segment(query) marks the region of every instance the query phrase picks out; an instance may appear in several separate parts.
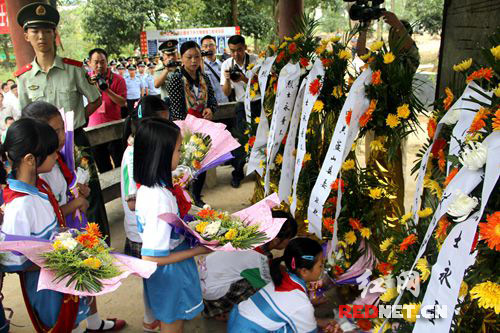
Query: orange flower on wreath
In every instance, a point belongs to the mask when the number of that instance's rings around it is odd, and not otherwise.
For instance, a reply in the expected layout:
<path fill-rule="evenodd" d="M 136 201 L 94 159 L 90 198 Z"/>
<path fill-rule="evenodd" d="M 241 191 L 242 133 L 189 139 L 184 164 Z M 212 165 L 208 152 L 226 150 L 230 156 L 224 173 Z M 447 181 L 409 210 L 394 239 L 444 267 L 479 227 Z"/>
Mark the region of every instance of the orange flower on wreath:
<path fill-rule="evenodd" d="M 100 231 L 98 224 L 96 223 L 91 222 L 90 224 L 89 222 L 85 228 L 85 231 L 90 235 L 100 238 L 102 238 L 102 234 Z"/>
<path fill-rule="evenodd" d="M 416 242 L 417 238 L 415 234 L 411 234 L 405 238 L 400 245 L 399 249 L 401 250 L 399 251 L 406 251 L 410 245 L 412 245 Z"/>
<path fill-rule="evenodd" d="M 331 218 L 324 218 L 323 220 L 323 224 L 326 229 L 331 233 L 333 233 L 334 229 L 334 227 L 335 219 Z"/>
<path fill-rule="evenodd" d="M 438 167 L 441 172 L 443 172 L 445 171 L 446 161 L 444 150 L 440 150 L 438 153 L 439 158 L 438 163 Z"/>
<path fill-rule="evenodd" d="M 497 211 L 491 215 L 487 215 L 487 222 L 479 224 L 480 230 L 479 234 L 480 234 L 482 240 L 485 240 L 489 248 L 493 250 L 500 251 L 500 211 Z"/>
<path fill-rule="evenodd" d="M 309 92 L 314 96 L 318 94 L 321 88 L 321 83 L 319 79 L 316 79 L 312 81 L 309 87 Z"/>
<path fill-rule="evenodd" d="M 437 125 L 435 118 L 431 117 L 428 122 L 427 129 L 428 135 L 431 140 L 434 136 L 436 131 Z"/>
<path fill-rule="evenodd" d="M 364 331 L 368 331 L 372 329 L 372 324 L 370 320 L 366 319 L 358 319 L 356 323 L 359 328 Z"/>
<path fill-rule="evenodd" d="M 276 58 L 276 62 L 279 63 L 283 60 L 285 56 L 285 52 L 283 51 L 281 51 Z"/>
<path fill-rule="evenodd" d="M 445 216 L 443 216 L 439 221 L 435 233 L 435 238 L 441 241 L 442 241 L 446 238 L 447 234 L 447 230 L 448 228 L 451 224 Z"/>
<path fill-rule="evenodd" d="M 443 183 L 444 187 L 448 186 L 448 185 L 458 172 L 460 170 L 457 168 L 453 168 L 448 175 Z"/>
<path fill-rule="evenodd" d="M 484 79 L 485 79 L 488 81 L 490 81 L 493 76 L 493 72 L 492 68 L 482 68 L 476 71 L 475 71 L 468 76 L 466 80 L 468 84 L 469 83 L 473 80 Z"/>
<path fill-rule="evenodd" d="M 289 53 L 291 54 L 295 54 L 297 51 L 297 46 L 295 42 L 293 42 L 289 44 L 288 49 Z"/>
<path fill-rule="evenodd" d="M 330 67 L 333 63 L 333 60 L 332 59 L 324 58 L 322 59 L 321 60 L 321 61 L 324 67 L 326 68 Z"/>
<path fill-rule="evenodd" d="M 308 59 L 303 57 L 302 59 L 301 57 L 299 62 L 301 66 L 305 68 L 305 67 L 309 66 L 309 61 Z"/>
<path fill-rule="evenodd" d="M 89 234 L 85 233 L 77 236 L 76 239 L 80 244 L 86 248 L 92 249 L 93 248 L 97 245 L 99 244 L 99 240 L 96 236 Z"/>
<path fill-rule="evenodd" d="M 333 197 L 329 199 L 328 200 L 328 204 L 329 202 L 332 206 L 336 207 L 337 203 L 337 196 L 335 196 Z"/>
<path fill-rule="evenodd" d="M 248 143 L 250 147 L 253 147 L 255 142 L 256 138 L 257 137 L 253 136 L 249 138 Z"/>
<path fill-rule="evenodd" d="M 365 113 L 361 116 L 359 121 L 360 127 L 365 127 L 370 120 L 372 119 L 372 115 L 375 110 L 378 100 L 372 99 L 368 108 Z"/>
<path fill-rule="evenodd" d="M 355 230 L 360 230 L 363 226 L 360 220 L 355 218 L 349 218 L 349 223 L 351 227 Z"/>
<path fill-rule="evenodd" d="M 346 115 L 346 122 L 349 127 L 351 119 L 352 114 L 352 110 L 349 110 Z"/>
<path fill-rule="evenodd" d="M 492 125 L 493 129 L 493 131 L 499 131 L 500 129 L 500 106 L 495 113 L 494 116 Z"/>
<path fill-rule="evenodd" d="M 372 85 L 377 86 L 375 85 L 380 85 L 382 81 L 381 78 L 381 72 L 382 71 L 378 70 L 372 73 Z"/>
<path fill-rule="evenodd" d="M 331 189 L 335 192 L 337 192 L 339 188 L 339 183 L 340 185 L 341 192 L 344 192 L 344 187 L 345 185 L 343 180 L 341 179 L 336 179 L 331 185 Z"/>
<path fill-rule="evenodd" d="M 450 88 L 446 87 L 445 90 L 446 97 L 443 101 L 443 105 L 445 110 L 448 110 L 451 106 L 452 103 L 454 99 L 454 96 Z"/>
<path fill-rule="evenodd" d="M 378 271 L 380 272 L 384 275 L 388 275 L 394 268 L 394 267 L 392 264 L 383 262 L 381 262 L 376 266 Z"/>
<path fill-rule="evenodd" d="M 468 131 L 470 133 L 474 133 L 480 130 L 486 126 L 486 122 L 483 120 L 487 119 L 491 112 L 491 111 L 486 108 L 482 107 L 476 113 L 471 125 Z"/>

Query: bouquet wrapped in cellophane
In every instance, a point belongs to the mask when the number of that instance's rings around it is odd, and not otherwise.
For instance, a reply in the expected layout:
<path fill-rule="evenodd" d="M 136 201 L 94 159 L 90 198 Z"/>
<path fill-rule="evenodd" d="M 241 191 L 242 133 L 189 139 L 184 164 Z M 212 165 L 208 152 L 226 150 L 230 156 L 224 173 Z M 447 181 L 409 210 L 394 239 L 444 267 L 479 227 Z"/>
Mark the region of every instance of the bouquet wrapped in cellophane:
<path fill-rule="evenodd" d="M 59 282 L 65 279 L 67 288 L 74 283 L 75 290 L 79 291 L 100 292 L 103 287 L 101 280 L 114 278 L 121 274 L 120 270 L 114 263 L 115 259 L 110 254 L 110 249 L 105 242 L 97 224 L 93 223 L 89 223 L 83 232 L 74 229 L 59 233 L 54 239 L 52 246 L 52 251 L 46 252 L 41 255 L 45 260 L 45 267 L 55 273 L 54 281 Z"/>
<path fill-rule="evenodd" d="M 274 238 L 278 233 L 286 219 L 280 218 L 273 218 L 271 209 L 280 204 L 277 194 L 275 193 L 250 207 L 233 214 L 226 212 L 218 211 L 210 209 L 204 209 L 197 213 L 193 221 L 189 222 L 184 221 L 175 214 L 163 214 L 158 217 L 168 223 L 178 231 L 196 242 L 213 250 L 218 251 L 239 251 L 252 249 L 262 245 Z"/>

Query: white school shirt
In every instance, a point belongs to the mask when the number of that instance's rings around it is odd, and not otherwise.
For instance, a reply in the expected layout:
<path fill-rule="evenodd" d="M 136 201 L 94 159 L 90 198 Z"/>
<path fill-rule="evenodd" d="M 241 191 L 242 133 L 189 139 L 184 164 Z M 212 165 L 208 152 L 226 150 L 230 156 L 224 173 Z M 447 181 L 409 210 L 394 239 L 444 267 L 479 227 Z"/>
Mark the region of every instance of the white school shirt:
<path fill-rule="evenodd" d="M 249 65 L 257 62 L 258 56 L 251 54 L 253 55 L 249 55 L 249 62 L 244 64 L 243 66 L 239 66 L 233 59 L 232 57 L 227 59 L 223 62 L 221 66 L 221 70 L 220 85 L 224 86 L 226 79 L 224 73 L 225 71 L 230 69 L 233 64 L 234 63 L 243 73 L 246 77 L 248 64 Z M 246 90 L 246 84 L 242 81 L 236 82 L 230 81 L 232 87 L 235 91 L 235 98 L 237 102 L 243 102 Z"/>
<path fill-rule="evenodd" d="M 136 201 L 136 214 L 137 228 L 142 241 L 142 247 L 141 254 L 145 256 L 156 256 L 161 257 L 169 255 L 170 250 L 174 249 L 184 241 L 184 236 L 178 234 L 174 232 L 172 227 L 166 222 L 158 218 L 159 215 L 167 213 L 179 214 L 177 203 L 175 197 L 168 189 L 158 186 L 148 187 L 143 185 L 137 190 Z"/>
<path fill-rule="evenodd" d="M 45 239 L 49 239 L 54 232 L 58 230 L 58 224 L 56 215 L 47 195 L 41 192 L 35 187 L 18 180 L 12 179 L 8 179 L 9 188 L 14 191 L 27 194 L 28 195 L 18 197 L 5 204 L 3 223 L 1 227 L 2 232 L 6 234 L 35 237 Z M 2 262 L 6 271 L 17 271 L 26 269 L 31 264 L 25 256 L 19 256 L 8 252 Z"/>
<path fill-rule="evenodd" d="M 120 185 L 121 189 L 121 200 L 124 212 L 124 226 L 127 238 L 134 242 L 141 243 L 142 241 L 138 231 L 135 213 L 128 208 L 127 200 L 136 199 L 137 187 L 133 177 L 133 154 L 134 150 L 133 143 L 133 139 L 129 139 L 129 144 L 124 152 L 121 164 L 121 181 Z"/>
<path fill-rule="evenodd" d="M 271 281 L 269 269 L 269 257 L 254 250 L 249 251 L 233 252 L 225 252 L 221 251 L 212 253 L 205 257 L 205 264 L 206 270 L 200 273 L 203 298 L 207 300 L 216 300 L 221 298 L 229 291 L 231 284 L 245 278 L 255 289 L 259 289 Z"/>
<path fill-rule="evenodd" d="M 41 174 L 38 176 L 48 183 L 60 206 L 67 204 L 68 200 L 67 195 L 67 183 L 62 172 L 58 163 L 56 163 L 50 172 Z"/>
<path fill-rule="evenodd" d="M 316 332 L 317 328 L 317 323 L 314 314 L 314 308 L 308 297 L 305 282 L 294 274 L 285 274 L 282 285 L 278 288 L 271 282 L 248 299 L 238 304 L 237 309 L 240 315 L 266 330 L 271 331 L 277 331 L 281 329 L 285 332 L 293 332 L 297 333 Z"/>

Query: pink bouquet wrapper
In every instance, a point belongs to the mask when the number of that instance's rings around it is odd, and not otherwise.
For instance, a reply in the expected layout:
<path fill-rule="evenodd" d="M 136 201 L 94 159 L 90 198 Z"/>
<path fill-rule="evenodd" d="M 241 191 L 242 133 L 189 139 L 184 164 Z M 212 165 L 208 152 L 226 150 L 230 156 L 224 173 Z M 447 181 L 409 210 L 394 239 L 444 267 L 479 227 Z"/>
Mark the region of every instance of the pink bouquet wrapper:
<path fill-rule="evenodd" d="M 211 140 L 211 147 L 201 164 L 202 164 L 202 169 L 208 165 L 213 165 L 213 162 L 226 155 L 240 146 L 237 140 L 233 138 L 230 132 L 226 129 L 226 125 L 195 117 L 188 114 L 185 120 L 174 121 L 180 128 L 182 133 L 188 131 L 192 133 L 201 133 L 210 136 Z"/>
<path fill-rule="evenodd" d="M 274 193 L 255 204 L 247 208 L 237 212 L 231 215 L 237 217 L 246 222 L 250 225 L 259 224 L 259 230 L 267 234 L 268 240 L 254 245 L 256 247 L 260 246 L 272 240 L 279 232 L 283 224 L 287 220 L 284 218 L 273 218 L 271 210 L 274 207 L 279 205 L 281 201 L 279 199 L 277 194 Z M 175 214 L 161 214 L 159 218 L 173 226 L 184 229 L 196 238 L 200 244 L 214 251 L 244 251 L 249 249 L 241 249 L 233 247 L 231 243 L 228 243 L 222 246 L 218 246 L 216 241 L 206 241 L 196 232 L 192 230 L 186 222 L 181 219 Z"/>
<path fill-rule="evenodd" d="M 18 252 L 25 256 L 36 265 L 40 267 L 40 275 L 37 290 L 48 289 L 78 296 L 97 296 L 112 292 L 121 286 L 121 280 L 132 274 L 145 278 L 149 278 L 155 271 L 157 267 L 157 263 L 142 260 L 122 254 L 112 253 L 112 256 L 116 259 L 115 264 L 123 274 L 111 279 L 102 280 L 103 287 L 101 291 L 97 293 L 96 292 L 80 291 L 75 290 L 74 284 L 68 287 L 66 285 L 68 278 L 62 280 L 58 282 L 53 281 L 55 277 L 55 273 L 49 270 L 44 268 L 44 264 L 45 260 L 39 255 L 42 253 L 52 251 L 52 243 L 44 241 L 23 240 L 21 241 L 4 241 L 0 243 L 0 251 L 13 251 Z"/>

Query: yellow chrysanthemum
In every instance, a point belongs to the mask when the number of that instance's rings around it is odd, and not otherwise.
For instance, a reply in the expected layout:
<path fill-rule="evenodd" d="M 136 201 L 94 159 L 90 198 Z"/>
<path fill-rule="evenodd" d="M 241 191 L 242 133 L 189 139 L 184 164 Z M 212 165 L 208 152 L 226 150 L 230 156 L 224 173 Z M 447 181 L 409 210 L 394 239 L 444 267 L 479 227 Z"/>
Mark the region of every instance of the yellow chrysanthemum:
<path fill-rule="evenodd" d="M 366 61 L 370 58 L 371 54 L 371 52 L 367 52 L 366 54 L 360 56 L 360 59 L 364 61 Z"/>
<path fill-rule="evenodd" d="M 260 160 L 259 164 L 259 168 L 264 169 L 265 167 L 265 161 L 264 160 Z"/>
<path fill-rule="evenodd" d="M 279 47 L 279 49 L 282 49 L 286 47 L 287 46 L 287 42 L 285 40 L 284 43 L 283 41 Z"/>
<path fill-rule="evenodd" d="M 338 54 L 338 57 L 343 60 L 348 60 L 352 58 L 352 56 L 350 52 L 344 49 L 345 50 L 340 50 Z"/>
<path fill-rule="evenodd" d="M 292 38 L 295 40 L 297 40 L 305 36 L 304 35 L 303 33 L 298 33 Z"/>
<path fill-rule="evenodd" d="M 305 153 L 303 160 L 303 163 L 306 163 L 311 160 L 311 154 L 309 153 Z"/>
<path fill-rule="evenodd" d="M 406 224 L 408 220 L 412 217 L 412 213 L 410 212 L 406 214 L 401 217 L 401 224 Z"/>
<path fill-rule="evenodd" d="M 381 141 L 377 140 L 374 140 L 370 142 L 370 148 L 372 151 L 376 151 L 385 152 L 386 150 L 383 145 Z"/>
<path fill-rule="evenodd" d="M 470 58 L 465 60 L 464 60 L 458 64 L 454 65 L 453 68 L 454 71 L 461 72 L 465 71 L 471 67 L 472 63 L 472 58 Z"/>
<path fill-rule="evenodd" d="M 247 66 L 247 70 L 251 70 L 255 67 L 255 63 L 252 63 Z"/>
<path fill-rule="evenodd" d="M 292 41 L 293 39 L 291 37 L 285 36 L 284 39 L 286 41 Z"/>
<path fill-rule="evenodd" d="M 248 130 L 247 128 L 244 132 L 245 135 L 248 135 L 250 132 L 249 128 Z"/>
<path fill-rule="evenodd" d="M 392 244 L 393 240 L 393 237 L 391 237 L 386 239 L 380 244 L 380 248 L 381 252 L 383 252 L 387 251 Z"/>
<path fill-rule="evenodd" d="M 326 45 L 322 45 L 318 47 L 317 47 L 315 51 L 317 55 L 318 54 L 319 55 L 323 53 L 326 49 Z"/>
<path fill-rule="evenodd" d="M 369 191 L 369 196 L 373 199 L 378 200 L 376 199 L 381 199 L 383 195 L 383 190 L 381 188 L 375 187 L 377 188 L 370 188 Z"/>
<path fill-rule="evenodd" d="M 92 269 L 96 270 L 100 268 L 102 264 L 100 260 L 99 259 L 94 257 L 92 257 L 85 259 L 82 263 L 83 265 Z"/>
<path fill-rule="evenodd" d="M 256 124 L 259 124 L 260 122 L 260 117 L 256 117 L 254 120 Z"/>
<path fill-rule="evenodd" d="M 411 303 L 407 304 L 403 305 L 402 313 L 404 320 L 411 323 L 415 323 L 420 310 L 421 304 L 422 303 Z"/>
<path fill-rule="evenodd" d="M 433 209 L 429 207 L 426 207 L 425 209 L 418 211 L 418 216 L 421 218 L 425 218 L 429 216 L 433 213 Z"/>
<path fill-rule="evenodd" d="M 429 277 L 430 275 L 430 271 L 427 259 L 424 256 L 417 261 L 416 268 L 421 272 L 420 277 L 422 281 L 426 281 Z"/>
<path fill-rule="evenodd" d="M 64 249 L 64 246 L 63 246 L 61 241 L 60 240 L 56 240 L 52 245 L 53 249 L 55 250 L 59 250 Z"/>
<path fill-rule="evenodd" d="M 256 97 L 256 92 L 253 90 L 251 90 L 250 93 L 250 98 L 253 99 Z"/>
<path fill-rule="evenodd" d="M 334 97 L 338 99 L 343 96 L 343 91 L 341 86 L 339 85 L 340 86 L 335 86 L 333 89 L 332 94 Z"/>
<path fill-rule="evenodd" d="M 360 229 L 361 236 L 366 239 L 369 239 L 371 236 L 371 230 L 368 228 L 365 227 Z"/>
<path fill-rule="evenodd" d="M 468 290 L 468 286 L 466 282 L 464 281 L 462 281 L 459 292 L 459 297 L 465 297 L 467 294 Z"/>
<path fill-rule="evenodd" d="M 357 238 L 354 232 L 355 231 L 350 231 L 346 233 L 344 238 L 346 242 L 348 245 L 352 245 L 356 243 Z"/>
<path fill-rule="evenodd" d="M 500 97 L 500 83 L 495 90 L 494 88 L 494 93 L 496 97 Z"/>
<path fill-rule="evenodd" d="M 391 52 L 389 52 L 384 55 L 384 62 L 385 64 L 389 64 L 393 62 L 395 59 L 395 55 Z"/>
<path fill-rule="evenodd" d="M 281 165 L 283 161 L 283 156 L 281 154 L 277 154 L 276 159 L 275 157 L 275 162 L 277 165 Z"/>
<path fill-rule="evenodd" d="M 249 145 L 247 142 L 244 147 L 246 153 L 247 152 L 248 154 L 249 150 Z"/>
<path fill-rule="evenodd" d="M 338 243 L 337 243 L 339 247 L 347 248 L 347 244 L 343 241 L 338 241 Z"/>
<path fill-rule="evenodd" d="M 271 43 L 268 47 L 274 52 L 278 51 L 277 50 L 277 49 L 276 45 L 272 44 Z"/>
<path fill-rule="evenodd" d="M 390 301 L 398 296 L 397 288 L 393 287 L 395 288 L 389 288 L 380 296 L 380 300 L 386 303 L 390 302 Z"/>
<path fill-rule="evenodd" d="M 324 103 L 320 100 L 318 100 L 314 103 L 313 107 L 313 111 L 316 112 L 320 112 L 322 111 L 324 107 Z"/>
<path fill-rule="evenodd" d="M 369 48 L 372 52 L 375 52 L 381 49 L 384 44 L 384 42 L 380 40 L 381 41 L 377 41 L 371 44 Z"/>
<path fill-rule="evenodd" d="M 228 230 L 225 234 L 225 239 L 230 240 L 234 239 L 237 235 L 237 230 L 234 228 L 232 228 Z"/>
<path fill-rule="evenodd" d="M 339 36 L 333 36 L 335 37 L 331 37 L 329 40 L 330 42 L 335 43 L 341 40 L 341 37 Z"/>
<path fill-rule="evenodd" d="M 470 294 L 472 299 L 478 299 L 478 303 L 479 307 L 486 309 L 490 308 L 494 310 L 496 315 L 500 313 L 500 285 L 491 281 L 487 281 L 476 285 L 470 290 Z"/>
<path fill-rule="evenodd" d="M 259 89 L 259 85 L 256 81 L 252 86 L 252 87 L 254 91 L 258 91 Z"/>
<path fill-rule="evenodd" d="M 289 204 L 292 204 L 293 200 L 293 197 L 291 196 L 289 196 L 288 199 Z"/>
<path fill-rule="evenodd" d="M 194 153 L 194 157 L 198 158 L 199 159 L 203 157 L 205 155 L 200 151 L 195 151 Z"/>
<path fill-rule="evenodd" d="M 497 45 L 497 46 L 490 49 L 491 52 L 497 61 L 500 60 L 500 45 Z"/>
<path fill-rule="evenodd" d="M 342 169 L 343 171 L 347 171 L 351 170 L 355 168 L 355 161 L 351 159 L 347 159 L 342 165 Z"/>
<path fill-rule="evenodd" d="M 394 128 L 400 124 L 400 121 L 397 115 L 395 114 L 389 114 L 386 119 L 386 123 L 390 128 Z"/>
<path fill-rule="evenodd" d="M 440 199 L 441 199 L 442 195 L 442 189 L 438 182 L 432 179 L 431 179 L 427 176 L 425 177 L 424 178 L 424 188 L 426 188 L 430 190 L 432 194 L 436 196 Z"/>
<path fill-rule="evenodd" d="M 196 231 L 201 234 L 202 233 L 203 233 L 205 229 L 209 224 L 209 222 L 201 222 L 197 224 L 195 228 Z"/>
<path fill-rule="evenodd" d="M 408 104 L 403 104 L 397 108 L 397 115 L 399 118 L 406 119 L 410 115 L 410 111 L 409 106 Z"/>

